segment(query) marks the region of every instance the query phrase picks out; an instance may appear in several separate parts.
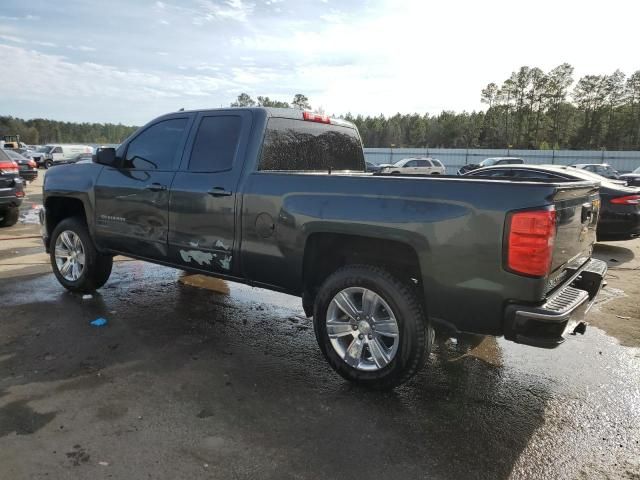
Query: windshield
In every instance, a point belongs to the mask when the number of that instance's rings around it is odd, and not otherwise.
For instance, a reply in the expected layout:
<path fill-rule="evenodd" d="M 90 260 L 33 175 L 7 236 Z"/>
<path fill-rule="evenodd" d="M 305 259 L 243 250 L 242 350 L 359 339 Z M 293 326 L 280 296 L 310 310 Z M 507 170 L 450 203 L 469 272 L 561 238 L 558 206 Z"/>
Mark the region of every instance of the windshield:
<path fill-rule="evenodd" d="M 403 159 L 399 161 L 398 161 L 393 164 L 393 166 L 400 167 L 404 165 L 406 163 L 412 159 Z"/>
<path fill-rule="evenodd" d="M 485 167 L 494 165 L 496 163 L 497 159 L 493 158 L 488 158 L 479 163 L 481 166 Z"/>
<path fill-rule="evenodd" d="M 49 146 L 42 146 L 37 148 L 36 152 L 41 153 L 49 153 L 53 147 Z"/>
<path fill-rule="evenodd" d="M 570 167 L 564 170 L 568 172 L 572 175 L 587 180 L 594 180 L 600 182 L 603 186 L 607 186 L 611 188 L 619 188 L 621 184 L 614 183 L 609 179 L 598 174 L 582 169 Z"/>
<path fill-rule="evenodd" d="M 640 174 L 640 167 L 639 167 L 635 169 L 632 173 L 636 174 Z"/>

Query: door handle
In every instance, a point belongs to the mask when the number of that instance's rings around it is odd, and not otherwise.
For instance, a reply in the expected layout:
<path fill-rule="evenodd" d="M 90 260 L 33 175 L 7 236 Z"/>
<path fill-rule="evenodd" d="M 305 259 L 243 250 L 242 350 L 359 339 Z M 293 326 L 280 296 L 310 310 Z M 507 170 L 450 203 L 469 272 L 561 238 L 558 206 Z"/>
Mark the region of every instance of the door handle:
<path fill-rule="evenodd" d="M 224 189 L 223 187 L 214 187 L 206 192 L 210 195 L 216 197 L 222 197 L 231 196 L 233 192 Z"/>
<path fill-rule="evenodd" d="M 167 188 L 166 186 L 158 183 L 153 183 L 146 186 L 145 189 L 150 191 L 155 192 L 165 191 Z"/>

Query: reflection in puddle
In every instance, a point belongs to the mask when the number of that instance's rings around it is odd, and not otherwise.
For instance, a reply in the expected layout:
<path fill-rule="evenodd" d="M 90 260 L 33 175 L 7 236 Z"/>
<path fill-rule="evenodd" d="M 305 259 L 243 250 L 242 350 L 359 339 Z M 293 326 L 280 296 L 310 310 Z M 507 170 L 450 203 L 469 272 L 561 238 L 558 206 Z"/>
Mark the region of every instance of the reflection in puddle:
<path fill-rule="evenodd" d="M 178 280 L 185 285 L 205 289 L 227 295 L 231 292 L 228 283 L 224 280 L 217 278 L 199 274 L 191 274 L 184 272 Z"/>

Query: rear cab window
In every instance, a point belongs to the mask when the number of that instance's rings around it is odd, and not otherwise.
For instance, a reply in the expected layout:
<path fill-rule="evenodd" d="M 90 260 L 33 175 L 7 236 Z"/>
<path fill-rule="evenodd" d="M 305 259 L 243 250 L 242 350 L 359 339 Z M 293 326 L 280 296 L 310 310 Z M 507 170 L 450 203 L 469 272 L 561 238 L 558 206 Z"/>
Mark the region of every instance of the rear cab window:
<path fill-rule="evenodd" d="M 258 170 L 263 171 L 334 171 L 354 171 L 361 172 L 365 171 L 365 165 L 364 154 L 360 138 L 356 129 L 345 125 L 328 124 L 295 119 L 272 117 L 268 122 L 263 143 L 262 151 Z"/>

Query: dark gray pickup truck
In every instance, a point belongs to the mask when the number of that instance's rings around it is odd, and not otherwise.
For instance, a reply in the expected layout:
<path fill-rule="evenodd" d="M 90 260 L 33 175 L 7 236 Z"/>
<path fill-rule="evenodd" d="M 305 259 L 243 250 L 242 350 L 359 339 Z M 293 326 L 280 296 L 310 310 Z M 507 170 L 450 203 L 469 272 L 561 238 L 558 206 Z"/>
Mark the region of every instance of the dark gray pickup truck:
<path fill-rule="evenodd" d="M 591 258 L 599 209 L 598 184 L 587 181 L 510 181 L 453 177 L 425 178 L 366 174 L 360 135 L 351 123 L 306 112 L 258 108 L 175 112 L 156 119 L 137 131 L 117 149 L 99 149 L 94 163 L 61 166 L 47 172 L 44 185 L 43 236 L 56 278 L 70 291 L 86 292 L 99 288 L 108 280 L 115 253 L 300 296 L 306 314 L 313 317 L 318 344 L 331 366 L 345 378 L 376 388 L 389 388 L 408 380 L 420 366 L 433 343 L 435 329 L 454 336 L 462 332 L 501 336 L 516 342 L 543 347 L 556 347 L 586 311 L 600 289 L 607 264 Z"/>

